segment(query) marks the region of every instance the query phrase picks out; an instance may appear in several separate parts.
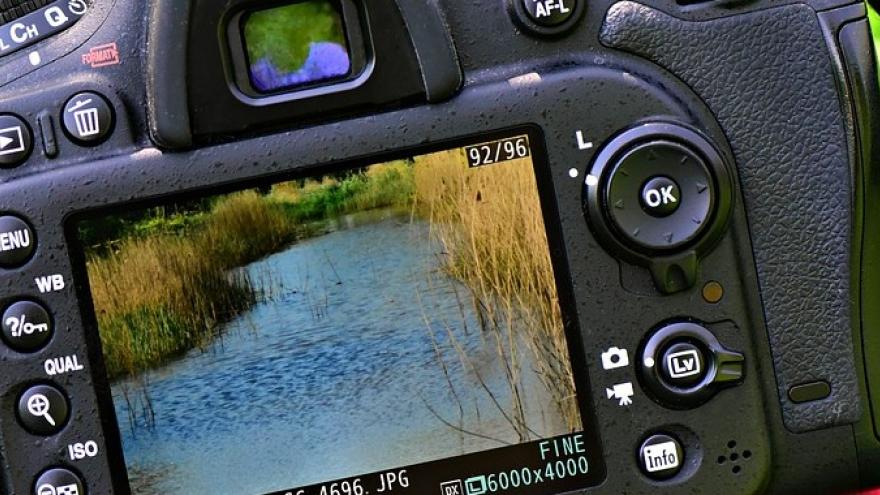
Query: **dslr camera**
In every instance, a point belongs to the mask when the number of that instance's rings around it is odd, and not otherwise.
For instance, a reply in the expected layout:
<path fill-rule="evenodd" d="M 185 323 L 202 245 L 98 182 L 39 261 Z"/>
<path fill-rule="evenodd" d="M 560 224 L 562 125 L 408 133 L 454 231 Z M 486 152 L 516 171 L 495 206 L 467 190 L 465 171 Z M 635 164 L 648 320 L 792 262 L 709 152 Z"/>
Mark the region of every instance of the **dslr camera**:
<path fill-rule="evenodd" d="M 0 493 L 20 495 L 465 495 L 851 493 L 880 484 L 880 88 L 868 4 L 846 0 L 0 0 Z"/>

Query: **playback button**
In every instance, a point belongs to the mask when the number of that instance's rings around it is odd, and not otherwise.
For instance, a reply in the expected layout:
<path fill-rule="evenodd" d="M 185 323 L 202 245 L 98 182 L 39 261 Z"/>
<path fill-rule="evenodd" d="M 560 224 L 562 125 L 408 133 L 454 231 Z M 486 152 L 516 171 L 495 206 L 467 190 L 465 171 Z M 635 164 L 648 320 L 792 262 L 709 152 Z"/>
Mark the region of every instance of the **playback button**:
<path fill-rule="evenodd" d="M 13 168 L 23 163 L 29 157 L 32 150 L 33 143 L 32 132 L 26 123 L 20 118 L 11 114 L 2 114 L 0 117 L 0 167 L 7 168 Z"/>

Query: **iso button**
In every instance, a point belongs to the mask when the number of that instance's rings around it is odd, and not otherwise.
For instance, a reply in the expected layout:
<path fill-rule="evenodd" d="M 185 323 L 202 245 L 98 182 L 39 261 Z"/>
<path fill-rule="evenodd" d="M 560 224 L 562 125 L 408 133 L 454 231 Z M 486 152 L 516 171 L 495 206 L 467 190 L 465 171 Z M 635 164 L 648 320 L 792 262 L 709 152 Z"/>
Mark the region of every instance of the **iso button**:
<path fill-rule="evenodd" d="M 530 19 L 537 24 L 544 27 L 554 27 L 563 24 L 569 20 L 575 13 L 578 0 L 521 0 Z"/>
<path fill-rule="evenodd" d="M 53 468 L 43 472 L 37 479 L 34 484 L 34 495 L 86 495 L 86 489 L 83 480 L 77 475 L 68 469 L 60 468 Z"/>
<path fill-rule="evenodd" d="M 20 218 L 12 215 L 0 216 L 0 267 L 7 268 L 15 268 L 21 266 L 30 259 L 34 252 L 36 247 L 36 240 L 34 232 L 28 224 Z"/>
<path fill-rule="evenodd" d="M 109 102 L 101 95 L 94 92 L 82 92 L 75 95 L 68 100 L 64 107 L 61 118 L 65 132 L 75 143 L 85 146 L 93 146 L 99 144 L 109 137 L 114 127 L 114 112 Z"/>
<path fill-rule="evenodd" d="M 0 115 L 0 167 L 7 168 L 11 168 L 22 164 L 29 156 L 32 150 L 33 142 L 31 130 L 23 120 L 16 116 L 10 114 Z"/>

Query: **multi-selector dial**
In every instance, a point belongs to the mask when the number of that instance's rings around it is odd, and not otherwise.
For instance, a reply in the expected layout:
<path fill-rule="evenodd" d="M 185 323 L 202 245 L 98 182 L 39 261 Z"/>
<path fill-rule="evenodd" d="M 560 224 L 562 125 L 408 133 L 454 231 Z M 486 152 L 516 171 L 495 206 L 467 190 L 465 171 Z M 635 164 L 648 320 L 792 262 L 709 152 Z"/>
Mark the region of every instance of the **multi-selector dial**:
<path fill-rule="evenodd" d="M 585 179 L 584 208 L 593 231 L 609 251 L 625 260 L 646 266 L 650 269 L 657 286 L 663 293 L 673 293 L 690 287 L 695 283 L 698 259 L 710 250 L 723 232 L 730 214 L 732 203 L 732 182 L 727 165 L 716 147 L 700 133 L 679 125 L 666 123 L 648 123 L 624 132 L 604 146 L 597 156 Z"/>
<path fill-rule="evenodd" d="M 604 191 L 607 213 L 620 237 L 637 249 L 649 252 L 663 252 L 677 249 L 693 241 L 705 228 L 712 211 L 715 194 L 714 180 L 702 157 L 684 144 L 665 140 L 653 140 L 631 148 L 619 159 L 608 177 Z"/>

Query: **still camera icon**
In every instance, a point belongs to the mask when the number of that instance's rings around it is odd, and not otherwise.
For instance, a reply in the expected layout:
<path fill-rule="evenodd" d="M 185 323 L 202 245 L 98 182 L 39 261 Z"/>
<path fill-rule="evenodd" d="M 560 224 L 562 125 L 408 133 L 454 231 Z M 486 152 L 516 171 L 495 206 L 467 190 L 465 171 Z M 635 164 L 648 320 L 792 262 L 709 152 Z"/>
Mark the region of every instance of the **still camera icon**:
<path fill-rule="evenodd" d="M 625 349 L 621 349 L 617 347 L 611 347 L 605 352 L 601 354 L 602 365 L 604 370 L 612 370 L 628 366 L 630 364 L 629 360 L 628 351 Z"/>

